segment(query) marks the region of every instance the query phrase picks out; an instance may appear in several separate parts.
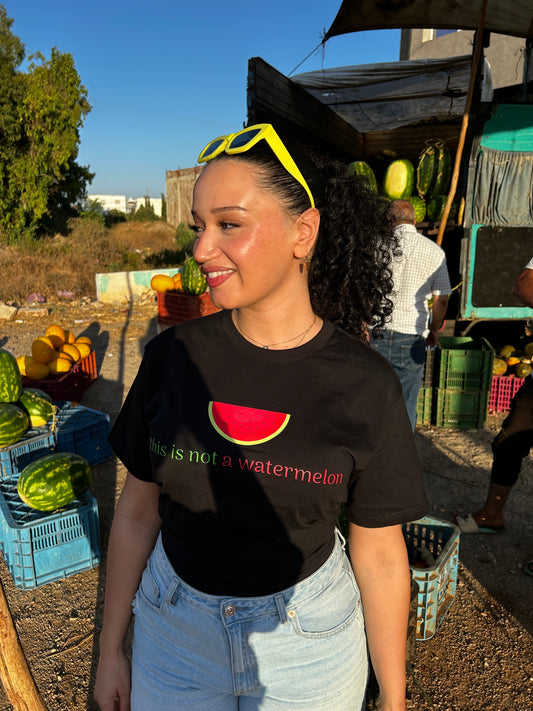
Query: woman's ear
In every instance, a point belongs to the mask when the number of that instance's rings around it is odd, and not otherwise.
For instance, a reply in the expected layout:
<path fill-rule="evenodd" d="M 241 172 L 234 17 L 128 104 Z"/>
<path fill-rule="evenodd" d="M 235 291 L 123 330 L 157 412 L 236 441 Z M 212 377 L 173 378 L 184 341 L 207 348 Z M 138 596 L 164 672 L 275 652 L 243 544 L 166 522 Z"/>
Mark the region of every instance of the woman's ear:
<path fill-rule="evenodd" d="M 294 256 L 298 259 L 302 259 L 311 253 L 317 238 L 320 222 L 320 212 L 315 208 L 310 208 L 299 216 L 295 224 L 295 229 L 297 230 L 296 239 L 293 252 Z"/>

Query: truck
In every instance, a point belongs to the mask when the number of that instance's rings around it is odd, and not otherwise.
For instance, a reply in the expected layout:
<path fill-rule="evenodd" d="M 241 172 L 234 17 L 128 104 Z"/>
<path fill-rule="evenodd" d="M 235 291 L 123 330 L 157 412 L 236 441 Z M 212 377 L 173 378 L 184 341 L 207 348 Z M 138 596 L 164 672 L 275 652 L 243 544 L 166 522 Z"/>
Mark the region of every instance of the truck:
<path fill-rule="evenodd" d="M 446 331 L 448 335 L 465 335 L 475 328 L 477 335 L 490 335 L 494 328 L 505 325 L 511 337 L 523 335 L 525 321 L 531 318 L 531 311 L 511 295 L 513 282 L 533 255 L 533 81 L 493 90 L 488 101 L 477 88 L 477 100 L 473 103 L 462 154 L 456 198 L 461 206 L 456 220 L 447 220 L 441 244 L 446 253 L 453 291 L 448 310 Z M 359 130 L 345 118 L 347 114 L 345 97 L 342 90 L 313 89 L 313 82 L 308 78 L 307 86 L 284 75 L 259 57 L 253 57 L 248 62 L 247 103 L 247 125 L 266 122 L 274 124 L 281 136 L 302 138 L 344 162 L 360 161 L 371 162 L 390 155 L 408 159 L 416 166 L 421 152 L 429 142 L 441 140 L 452 153 L 457 149 L 462 121 L 460 111 L 450 116 L 417 117 L 412 124 L 374 130 Z M 418 230 L 435 240 L 440 226 L 439 221 L 427 221 L 417 224 Z M 389 117 L 393 115 L 399 99 L 391 97 Z M 360 109 L 364 110 L 364 99 L 359 98 Z M 472 59 L 465 57 L 469 67 Z"/>

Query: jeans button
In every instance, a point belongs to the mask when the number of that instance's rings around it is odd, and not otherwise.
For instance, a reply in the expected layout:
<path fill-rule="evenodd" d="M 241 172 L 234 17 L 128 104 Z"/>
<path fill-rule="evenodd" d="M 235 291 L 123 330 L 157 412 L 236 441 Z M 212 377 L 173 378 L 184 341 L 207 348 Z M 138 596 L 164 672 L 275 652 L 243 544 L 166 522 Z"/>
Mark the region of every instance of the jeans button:
<path fill-rule="evenodd" d="M 234 616 L 236 613 L 236 608 L 235 606 L 230 604 L 231 605 L 227 605 L 224 609 L 224 612 L 225 616 L 230 617 Z"/>

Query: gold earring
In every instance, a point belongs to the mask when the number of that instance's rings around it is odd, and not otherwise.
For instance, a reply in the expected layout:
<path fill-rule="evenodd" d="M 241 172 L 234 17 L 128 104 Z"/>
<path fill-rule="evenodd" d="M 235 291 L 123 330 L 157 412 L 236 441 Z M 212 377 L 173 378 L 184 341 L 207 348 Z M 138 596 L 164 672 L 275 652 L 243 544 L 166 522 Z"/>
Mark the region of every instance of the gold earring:
<path fill-rule="evenodd" d="M 306 271 L 309 271 L 310 267 L 311 259 L 311 254 L 309 253 L 304 257 L 303 261 Z"/>

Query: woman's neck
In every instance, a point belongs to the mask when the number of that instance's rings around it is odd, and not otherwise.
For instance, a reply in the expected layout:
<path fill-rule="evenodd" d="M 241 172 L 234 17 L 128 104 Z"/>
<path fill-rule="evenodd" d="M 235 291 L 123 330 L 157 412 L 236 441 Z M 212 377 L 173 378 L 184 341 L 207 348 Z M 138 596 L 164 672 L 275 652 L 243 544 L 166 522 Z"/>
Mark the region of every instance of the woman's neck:
<path fill-rule="evenodd" d="M 234 325 L 240 334 L 247 340 L 257 346 L 265 349 L 280 350 L 297 347 L 311 340 L 320 330 L 323 320 L 315 314 L 309 304 L 308 308 L 302 310 L 296 315 L 292 313 L 286 313 L 284 317 L 279 314 L 260 313 L 246 308 L 232 310 L 232 316 Z"/>

